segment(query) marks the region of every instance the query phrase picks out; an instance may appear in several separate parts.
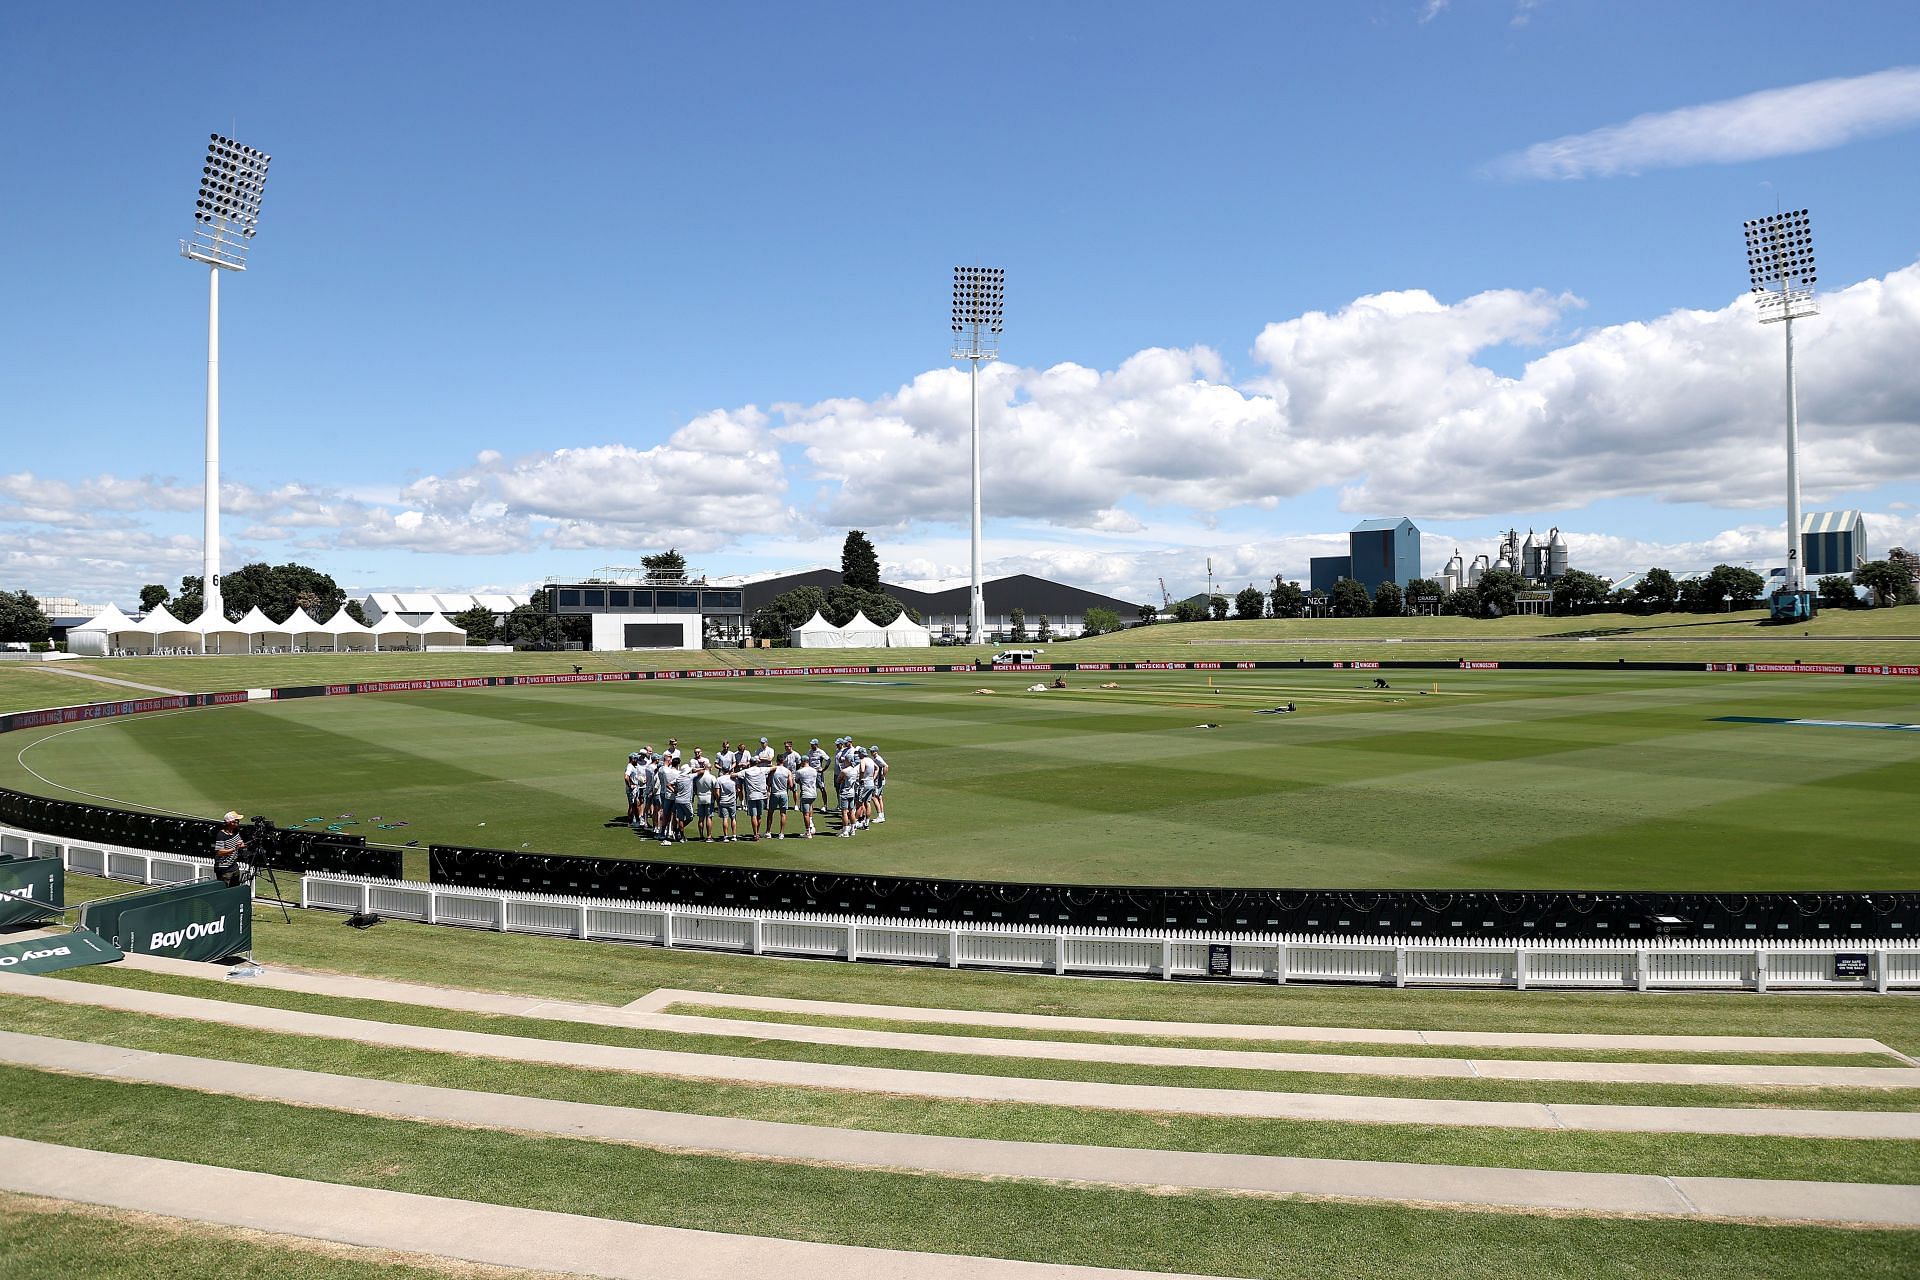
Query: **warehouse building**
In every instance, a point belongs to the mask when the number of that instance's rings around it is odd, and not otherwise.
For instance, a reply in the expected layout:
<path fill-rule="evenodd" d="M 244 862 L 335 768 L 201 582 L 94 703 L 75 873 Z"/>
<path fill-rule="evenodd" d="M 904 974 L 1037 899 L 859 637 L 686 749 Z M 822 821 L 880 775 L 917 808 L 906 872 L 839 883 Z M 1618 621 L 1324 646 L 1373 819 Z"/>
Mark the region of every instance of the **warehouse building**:
<path fill-rule="evenodd" d="M 1828 575 L 1850 575 L 1868 560 L 1865 522 L 1859 510 L 1805 513 L 1802 518 L 1801 533 L 1804 574 L 1810 579 Z"/>

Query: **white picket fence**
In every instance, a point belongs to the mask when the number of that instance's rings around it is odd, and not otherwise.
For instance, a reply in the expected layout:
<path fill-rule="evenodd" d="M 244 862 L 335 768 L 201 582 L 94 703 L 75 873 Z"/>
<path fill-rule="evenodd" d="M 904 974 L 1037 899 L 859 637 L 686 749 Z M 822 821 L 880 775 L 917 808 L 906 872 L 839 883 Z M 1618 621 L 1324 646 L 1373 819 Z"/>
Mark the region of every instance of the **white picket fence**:
<path fill-rule="evenodd" d="M 1920 943 L 1909 939 L 1779 940 L 1760 948 L 1750 940 L 1581 940 L 1549 944 L 1513 938 L 1438 942 L 1415 938 L 1256 933 L 1221 936 L 1192 931 L 1097 928 L 1064 931 L 1042 925 L 995 925 L 956 921 L 883 922 L 849 914 L 674 906 L 604 899 L 446 886 L 326 873 L 284 878 L 286 890 L 298 879 L 300 906 L 488 930 L 749 954 L 1061 974 L 1209 979 L 1212 947 L 1226 945 L 1230 980 L 1278 983 L 1297 981 L 1409 986 L 1671 990 L 1675 989 L 1888 991 L 1920 988 Z M 210 877 L 210 860 L 65 839 L 0 826 L 0 853 L 61 858 L 69 871 L 145 884 L 179 883 Z M 1835 978 L 1835 955 L 1868 956 L 1866 976 Z"/>
<path fill-rule="evenodd" d="M 301 905 L 497 931 L 765 955 L 1036 972 L 1162 978 L 1209 978 L 1212 948 L 1226 945 L 1230 979 L 1279 983 L 1302 981 L 1424 986 L 1778 990 L 1783 988 L 1886 991 L 1920 987 L 1920 946 L 1908 940 L 1780 941 L 1761 948 L 1734 940 L 1584 940 L 1545 945 L 1514 939 L 1437 942 L 1410 938 L 1261 933 L 1220 936 L 1200 932 L 1099 928 L 1064 931 L 1039 925 L 983 926 L 973 922 L 937 921 L 896 924 L 840 913 L 802 913 L 719 907 L 695 908 L 314 873 L 304 877 Z M 1836 954 L 1868 956 L 1867 975 L 1835 978 Z"/>

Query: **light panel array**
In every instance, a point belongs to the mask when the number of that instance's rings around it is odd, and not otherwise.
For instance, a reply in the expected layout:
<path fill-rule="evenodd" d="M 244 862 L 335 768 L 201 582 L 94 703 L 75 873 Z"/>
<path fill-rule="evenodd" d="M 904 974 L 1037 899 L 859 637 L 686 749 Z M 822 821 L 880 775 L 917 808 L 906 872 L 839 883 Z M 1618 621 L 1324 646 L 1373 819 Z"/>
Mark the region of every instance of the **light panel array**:
<path fill-rule="evenodd" d="M 1004 315 L 1005 271 L 999 268 L 969 267 L 955 267 L 953 275 L 952 328 L 955 334 L 977 327 L 997 335 L 1002 332 Z"/>
<path fill-rule="evenodd" d="M 1789 285 L 1810 289 L 1816 279 L 1816 273 L 1808 210 L 1802 209 L 1746 221 L 1744 225 L 1752 291 L 1764 292 Z"/>
<path fill-rule="evenodd" d="M 217 133 L 211 135 L 195 210 L 195 221 L 211 226 L 225 225 L 250 240 L 255 234 L 270 156 Z"/>

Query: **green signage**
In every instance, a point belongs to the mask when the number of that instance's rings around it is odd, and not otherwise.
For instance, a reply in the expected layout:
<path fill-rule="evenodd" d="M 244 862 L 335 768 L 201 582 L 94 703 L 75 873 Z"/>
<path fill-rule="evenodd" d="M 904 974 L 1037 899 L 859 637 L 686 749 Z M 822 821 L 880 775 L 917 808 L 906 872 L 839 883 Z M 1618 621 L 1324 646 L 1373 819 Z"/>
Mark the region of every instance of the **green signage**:
<path fill-rule="evenodd" d="M 201 880 L 181 884 L 141 889 L 114 897 L 88 902 L 81 907 L 80 923 L 124 949 L 134 950 L 130 944 L 132 935 L 124 926 L 123 919 L 130 912 L 147 907 L 188 900 L 228 891 L 227 887 L 217 880 Z"/>
<path fill-rule="evenodd" d="M 123 952 L 84 927 L 69 932 L 0 946 L 0 974 L 42 974 L 68 968 L 118 961 L 123 958 Z"/>
<path fill-rule="evenodd" d="M 252 897 L 249 886 L 230 887 L 220 885 L 218 891 L 148 904 L 123 912 L 119 922 L 121 944 L 127 951 L 199 961 L 217 961 L 251 950 Z"/>
<path fill-rule="evenodd" d="M 55 909 L 64 906 L 64 868 L 58 858 L 24 858 L 0 862 L 0 927 L 32 920 L 39 920 L 56 913 Z"/>

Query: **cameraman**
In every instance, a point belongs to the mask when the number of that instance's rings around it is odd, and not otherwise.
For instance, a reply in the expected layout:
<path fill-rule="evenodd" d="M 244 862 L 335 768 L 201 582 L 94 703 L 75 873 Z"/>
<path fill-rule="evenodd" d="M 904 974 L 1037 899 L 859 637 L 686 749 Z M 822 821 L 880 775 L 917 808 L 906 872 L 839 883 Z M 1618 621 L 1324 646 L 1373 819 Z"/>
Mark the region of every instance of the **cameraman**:
<path fill-rule="evenodd" d="M 213 843 L 213 863 L 214 877 L 230 887 L 237 886 L 244 882 L 241 866 L 240 853 L 248 847 L 240 832 L 243 815 L 229 810 L 224 816 L 222 828 Z"/>

